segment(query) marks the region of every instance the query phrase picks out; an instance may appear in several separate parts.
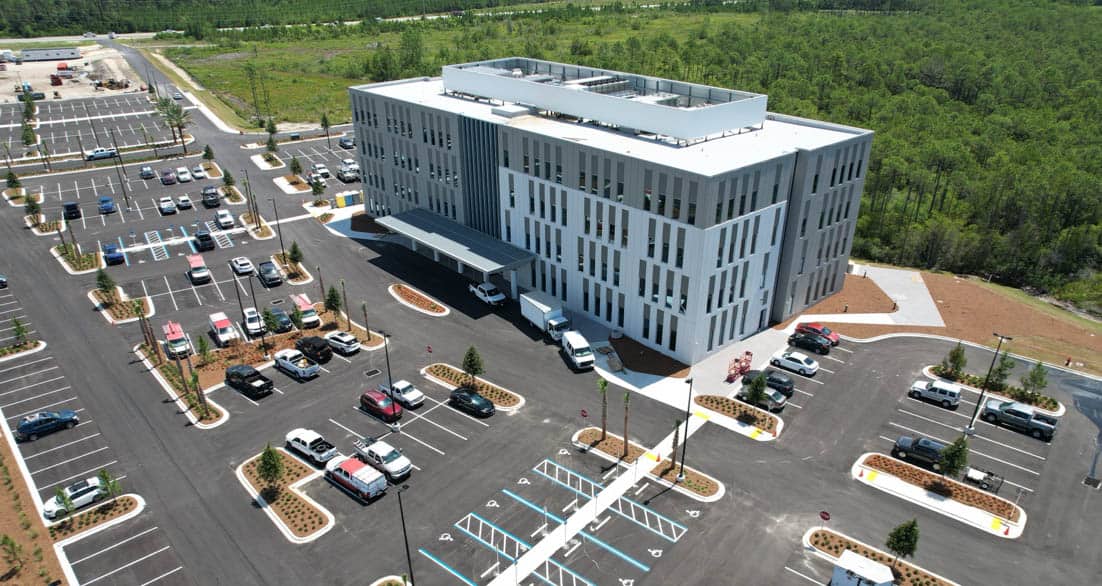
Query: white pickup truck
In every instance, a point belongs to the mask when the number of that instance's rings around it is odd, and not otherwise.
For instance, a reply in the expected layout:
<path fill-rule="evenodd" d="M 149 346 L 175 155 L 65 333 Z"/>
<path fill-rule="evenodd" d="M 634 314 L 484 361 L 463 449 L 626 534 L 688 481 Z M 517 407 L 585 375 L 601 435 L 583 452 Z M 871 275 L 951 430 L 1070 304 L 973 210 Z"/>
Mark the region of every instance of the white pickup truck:
<path fill-rule="evenodd" d="M 485 303 L 489 305 L 501 305 L 507 298 L 494 284 L 487 282 L 479 284 L 470 283 L 468 289 L 471 292 Z"/>
<path fill-rule="evenodd" d="M 354 445 L 359 459 L 375 468 L 386 475 L 391 482 L 407 477 L 412 472 L 412 464 L 408 457 L 404 456 L 400 451 L 384 441 L 377 441 L 370 437 L 365 440 L 355 440 Z"/>
<path fill-rule="evenodd" d="M 412 384 L 405 380 L 394 381 L 392 386 L 382 383 L 378 385 L 377 389 L 384 394 L 390 397 L 405 407 L 410 408 L 414 408 L 422 404 L 425 398 L 423 393 Z"/>
<path fill-rule="evenodd" d="M 300 351 L 292 349 L 286 349 L 276 352 L 274 359 L 276 367 L 295 378 L 302 380 L 317 376 L 320 371 L 320 367 L 317 363 L 303 355 Z"/>
<path fill-rule="evenodd" d="M 302 428 L 297 428 L 287 433 L 286 438 L 287 447 L 298 452 L 316 464 L 320 465 L 331 460 L 338 455 L 336 448 L 315 431 Z"/>
<path fill-rule="evenodd" d="M 210 314 L 208 319 L 210 330 L 213 335 L 219 347 L 224 347 L 228 345 L 233 341 L 240 339 L 238 332 L 232 322 L 223 311 L 218 313 Z"/>

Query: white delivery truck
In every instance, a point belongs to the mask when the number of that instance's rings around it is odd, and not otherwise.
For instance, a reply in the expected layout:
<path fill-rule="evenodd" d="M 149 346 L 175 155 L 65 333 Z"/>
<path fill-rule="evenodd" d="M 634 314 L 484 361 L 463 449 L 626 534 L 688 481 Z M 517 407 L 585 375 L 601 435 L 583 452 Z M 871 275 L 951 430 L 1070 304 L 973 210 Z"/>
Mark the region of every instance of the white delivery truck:
<path fill-rule="evenodd" d="M 521 294 L 519 298 L 522 316 L 539 329 L 549 334 L 552 339 L 557 341 L 561 339 L 563 332 L 570 330 L 571 322 L 564 315 L 561 302 L 553 297 L 542 293 L 533 291 Z"/>
<path fill-rule="evenodd" d="M 573 368 L 577 370 L 589 369 L 593 367 L 595 362 L 593 352 L 588 342 L 581 333 L 575 330 L 571 330 L 562 334 L 562 350 Z"/>

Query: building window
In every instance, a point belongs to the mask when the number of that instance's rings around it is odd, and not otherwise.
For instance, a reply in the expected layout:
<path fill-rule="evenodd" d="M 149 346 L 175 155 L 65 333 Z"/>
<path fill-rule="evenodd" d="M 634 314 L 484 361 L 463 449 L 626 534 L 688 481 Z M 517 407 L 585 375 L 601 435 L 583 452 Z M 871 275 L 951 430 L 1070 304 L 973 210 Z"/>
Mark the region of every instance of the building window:
<path fill-rule="evenodd" d="M 814 176 L 813 181 L 811 192 L 813 194 L 817 192 L 818 183 L 819 179 L 819 175 L 817 172 Z"/>
<path fill-rule="evenodd" d="M 583 293 L 583 311 L 589 312 L 589 284 L 588 280 L 583 278 L 583 283 L 582 287 Z"/>
<path fill-rule="evenodd" d="M 658 344 L 662 344 L 663 339 L 664 313 L 660 310 L 656 310 L 656 319 L 655 336 L 654 341 Z"/>
<path fill-rule="evenodd" d="M 670 334 L 668 344 L 668 348 L 672 351 L 676 351 L 677 345 L 677 326 L 678 322 L 676 316 L 671 316 L 670 321 Z"/>
<path fill-rule="evenodd" d="M 650 307 L 645 304 L 643 306 L 643 316 L 642 337 L 645 339 L 649 339 L 650 331 Z"/>
<path fill-rule="evenodd" d="M 625 308 L 625 297 L 622 293 L 618 295 L 617 322 L 617 326 L 621 328 L 624 326 Z"/>

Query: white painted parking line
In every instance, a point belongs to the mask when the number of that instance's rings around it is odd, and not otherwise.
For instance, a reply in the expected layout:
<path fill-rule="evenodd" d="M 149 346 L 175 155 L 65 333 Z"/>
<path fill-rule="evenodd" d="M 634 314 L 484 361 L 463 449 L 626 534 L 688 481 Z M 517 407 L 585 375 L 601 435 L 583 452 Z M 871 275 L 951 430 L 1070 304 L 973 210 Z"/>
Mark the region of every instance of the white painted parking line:
<path fill-rule="evenodd" d="M 13 326 L 5 328 L 0 328 L 0 332 L 13 330 L 16 328 Z M 29 325 L 34 322 L 28 320 L 21 322 L 23 326 Z M 23 315 L 21 315 L 11 319 L 17 319 L 26 317 Z"/>
<path fill-rule="evenodd" d="M 70 565 L 76 565 L 116 548 L 158 529 L 159 527 L 155 526 L 135 535 L 131 536 L 105 548 L 74 561 L 70 561 Z"/>
<path fill-rule="evenodd" d="M 489 425 L 451 406 L 450 403 L 446 402 L 439 401 L 425 394 L 426 399 L 435 403 L 438 405 L 443 405 L 452 411 L 460 415 L 465 417 L 478 424 L 488 428 Z"/>
<path fill-rule="evenodd" d="M 391 431 L 386 435 L 395 434 L 399 435 L 403 437 L 407 437 L 421 444 L 437 453 L 442 456 L 446 453 L 406 432 L 402 431 L 398 432 Z"/>
<path fill-rule="evenodd" d="M 853 350 L 851 350 L 838 346 L 834 346 L 833 350 L 845 352 L 851 354 L 853 354 Z"/>
<path fill-rule="evenodd" d="M 1040 476 L 1040 472 L 1015 464 L 974 449 L 970 447 L 969 453 L 986 458 L 1031 474 L 1038 477 Z M 925 436 L 947 445 L 953 442 L 904 426 L 889 421 L 888 424 L 912 433 Z M 894 443 L 895 440 L 888 440 Z"/>
<path fill-rule="evenodd" d="M 0 409 L 5 409 L 21 403 L 31 401 L 56 393 L 65 391 L 72 388 L 68 385 L 51 391 L 44 392 L 40 394 L 15 401 L 4 405 L 0 405 Z"/>
<path fill-rule="evenodd" d="M 100 436 L 101 435 L 98 431 L 97 433 L 82 437 L 82 438 L 68 442 L 59 446 L 52 448 L 30 455 L 23 457 L 24 461 L 30 460 L 37 457 L 75 444 L 90 439 Z"/>
<path fill-rule="evenodd" d="M 178 566 L 178 567 L 152 579 L 140 585 L 141 586 L 148 586 L 162 579 L 179 571 L 183 569 L 183 566 Z"/>
<path fill-rule="evenodd" d="M 844 363 L 846 362 L 828 355 L 823 355 L 822 358 L 834 361 L 842 364 L 846 364 Z"/>
<path fill-rule="evenodd" d="M 68 459 L 49 465 L 37 470 L 29 472 L 32 476 L 37 474 L 69 463 L 80 459 L 109 449 L 109 446 L 104 446 L 102 447 Z"/>
<path fill-rule="evenodd" d="M 118 463 L 117 459 L 106 463 L 75 474 L 63 479 L 44 486 L 38 487 L 39 492 L 41 492 L 68 482 L 76 478 L 85 477 L 89 474 L 97 473 L 98 471 Z M 123 477 L 119 477 L 120 480 Z"/>
<path fill-rule="evenodd" d="M 804 407 L 795 403 L 790 400 L 786 401 L 786 405 L 787 405 L 798 408 L 799 409 L 803 409 Z"/>
<path fill-rule="evenodd" d="M 493 564 L 483 572 L 480 574 L 480 578 L 485 578 L 489 574 L 493 572 L 497 569 L 501 562 L 496 562 Z"/>
<path fill-rule="evenodd" d="M 285 393 L 277 387 L 273 386 L 273 390 L 278 393 L 282 395 L 285 395 Z"/>
<path fill-rule="evenodd" d="M 319 369 L 323 372 L 327 373 L 327 374 L 332 372 L 329 370 L 319 365 Z"/>
<path fill-rule="evenodd" d="M 64 379 L 64 376 L 59 376 L 57 377 L 38 382 L 30 384 L 14 389 L 0 393 L 0 396 L 3 396 L 31 388 L 37 386 Z"/>
<path fill-rule="evenodd" d="M 347 427 L 331 418 L 330 417 L 329 421 L 353 435 L 357 437 L 358 439 L 362 440 L 366 437 Z"/>
<path fill-rule="evenodd" d="M 784 569 L 802 578 L 815 584 L 822 584 L 821 580 L 810 577 L 798 571 L 787 566 L 785 566 Z"/>
<path fill-rule="evenodd" d="M 45 405 L 37 407 L 34 409 L 7 418 L 7 420 L 15 420 L 30 414 L 37 413 L 49 407 L 63 404 L 67 402 L 77 400 L 76 396 L 73 397 Z"/>
<path fill-rule="evenodd" d="M 820 371 L 826 372 L 831 374 L 835 374 L 835 372 L 828 369 L 824 368 L 820 366 Z"/>
<path fill-rule="evenodd" d="M 438 405 L 422 412 L 415 413 L 412 418 L 407 420 L 404 424 L 405 426 L 418 420 L 422 420 L 435 426 L 465 441 L 469 439 L 453 431 L 448 428 L 429 419 L 425 415 L 440 406 Z"/>
<path fill-rule="evenodd" d="M 30 373 L 0 381 L 0 385 L 20 379 L 50 371 L 55 370 L 59 368 L 58 366 L 53 366 L 47 368 Z"/>
<path fill-rule="evenodd" d="M 825 383 L 821 381 L 808 377 L 792 371 L 785 370 L 784 373 L 790 376 L 795 376 L 812 383 L 823 385 Z M 820 370 L 826 370 L 821 368 L 820 368 Z"/>
<path fill-rule="evenodd" d="M 981 439 L 989 442 L 1040 460 L 1045 461 L 1045 457 L 1027 451 L 986 437 L 978 434 L 971 436 L 977 439 Z M 963 431 L 954 427 L 906 410 L 897 408 L 897 411 L 940 426 L 957 431 Z M 991 427 L 998 427 L 986 422 L 982 422 Z M 977 418 L 977 422 L 982 421 Z"/>
<path fill-rule="evenodd" d="M 151 557 L 170 549 L 170 546 L 164 546 L 164 547 L 130 562 L 93 579 L 83 582 L 83 586 L 87 586 L 110 576 L 137 564 L 142 562 Z"/>
<path fill-rule="evenodd" d="M 174 310 L 180 310 L 176 302 L 173 292 L 166 275 L 162 275 L 163 278 L 166 285 L 167 290 L 174 307 Z"/>
<path fill-rule="evenodd" d="M 815 395 L 799 389 L 793 389 L 797 392 L 809 397 L 814 397 Z"/>

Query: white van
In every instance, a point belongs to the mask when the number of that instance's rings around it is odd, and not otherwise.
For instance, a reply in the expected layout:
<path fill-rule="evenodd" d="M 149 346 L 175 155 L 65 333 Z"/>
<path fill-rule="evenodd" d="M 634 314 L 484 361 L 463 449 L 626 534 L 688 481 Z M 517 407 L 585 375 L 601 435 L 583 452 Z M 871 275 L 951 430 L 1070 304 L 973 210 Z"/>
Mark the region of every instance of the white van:
<path fill-rule="evenodd" d="M 571 330 L 562 334 L 562 350 L 571 364 L 573 368 L 579 370 L 592 368 L 594 364 L 594 354 L 588 342 L 581 333 L 575 330 Z"/>

